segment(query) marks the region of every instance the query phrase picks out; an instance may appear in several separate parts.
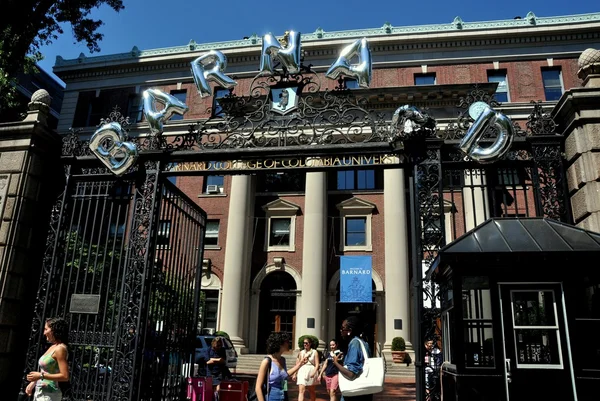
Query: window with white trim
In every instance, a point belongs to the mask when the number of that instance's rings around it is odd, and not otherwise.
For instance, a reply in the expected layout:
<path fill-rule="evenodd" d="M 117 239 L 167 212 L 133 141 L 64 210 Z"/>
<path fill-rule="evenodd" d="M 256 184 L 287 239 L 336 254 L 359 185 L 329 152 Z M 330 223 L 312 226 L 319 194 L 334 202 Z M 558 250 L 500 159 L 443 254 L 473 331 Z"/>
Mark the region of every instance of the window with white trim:
<path fill-rule="evenodd" d="M 506 70 L 487 70 L 488 82 L 493 83 L 499 83 L 496 89 L 495 96 L 496 100 L 501 103 L 510 102 L 509 89 L 507 79 L 507 74 Z"/>
<path fill-rule="evenodd" d="M 367 240 L 367 234 L 366 230 L 367 226 L 367 217 L 345 217 L 345 246 L 347 247 L 366 246 Z"/>
<path fill-rule="evenodd" d="M 296 217 L 301 207 L 291 202 L 281 199 L 277 199 L 263 206 L 266 216 L 265 245 L 265 251 L 286 251 L 291 252 L 295 251 L 295 227 Z"/>
<path fill-rule="evenodd" d="M 340 221 L 341 225 L 340 230 L 340 251 L 372 251 L 371 226 L 372 214 L 376 207 L 373 203 L 354 197 L 338 204 L 337 207 L 340 212 Z"/>
<path fill-rule="evenodd" d="M 204 178 L 204 186 L 203 191 L 205 194 L 209 194 L 214 195 L 223 194 L 224 190 L 224 183 L 225 179 L 224 175 L 209 175 Z M 218 161 L 209 161 L 207 165 L 207 170 L 214 171 L 223 170 L 226 162 Z"/>
<path fill-rule="evenodd" d="M 269 234 L 269 247 L 289 247 L 290 243 L 290 238 L 291 218 L 287 218 L 271 218 L 269 226 L 270 227 Z"/>
<path fill-rule="evenodd" d="M 212 247 L 218 247 L 219 230 L 220 222 L 219 220 L 208 220 L 206 225 L 205 240 L 205 246 L 210 249 Z"/>
<path fill-rule="evenodd" d="M 546 101 L 554 101 L 559 100 L 563 93 L 563 89 L 562 74 L 560 67 L 553 67 L 549 68 L 543 68 L 541 72 L 542 72 L 542 78 Z"/>
<path fill-rule="evenodd" d="M 559 368 L 563 367 L 558 317 L 556 309 L 555 294 L 553 290 L 511 290 L 511 301 L 515 347 L 517 358 L 517 368 L 533 368 L 541 366 Z"/>

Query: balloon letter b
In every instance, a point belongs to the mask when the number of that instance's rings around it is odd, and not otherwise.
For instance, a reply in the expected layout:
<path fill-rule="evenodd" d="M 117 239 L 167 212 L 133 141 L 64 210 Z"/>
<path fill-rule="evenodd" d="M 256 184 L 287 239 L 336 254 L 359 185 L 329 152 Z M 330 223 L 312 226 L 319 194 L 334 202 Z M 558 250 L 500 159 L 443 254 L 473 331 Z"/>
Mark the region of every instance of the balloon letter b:
<path fill-rule="evenodd" d="M 473 124 L 469 129 L 460 143 L 459 148 L 471 159 L 483 163 L 492 163 L 502 158 L 510 150 L 514 135 L 514 128 L 510 119 L 502 113 L 497 112 L 488 106 L 483 108 Z M 484 148 L 478 144 L 485 133 L 493 125 L 499 133 L 493 144 L 488 147 Z"/>
<path fill-rule="evenodd" d="M 120 124 L 116 122 L 111 122 L 99 128 L 93 135 L 90 141 L 89 146 L 91 150 L 101 162 L 105 164 L 115 175 L 119 176 L 126 172 L 136 161 L 138 157 L 138 152 L 135 144 L 126 141 L 126 136 Z"/>

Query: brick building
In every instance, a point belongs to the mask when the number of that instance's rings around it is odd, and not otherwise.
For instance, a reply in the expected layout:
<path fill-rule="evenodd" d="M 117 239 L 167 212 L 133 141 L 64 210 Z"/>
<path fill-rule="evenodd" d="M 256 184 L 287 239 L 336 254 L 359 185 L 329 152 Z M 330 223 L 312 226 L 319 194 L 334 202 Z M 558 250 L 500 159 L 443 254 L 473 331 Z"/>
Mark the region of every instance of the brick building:
<path fill-rule="evenodd" d="M 259 353 L 270 331 L 287 331 L 294 335 L 313 334 L 323 341 L 336 336 L 340 320 L 351 312 L 361 311 L 368 320 L 371 337 L 388 349 L 394 337 L 401 336 L 411 343 L 411 306 L 409 225 L 409 187 L 402 168 L 378 169 L 367 156 L 362 167 L 316 172 L 277 170 L 241 175 L 224 174 L 218 161 L 201 174 L 173 176 L 172 181 L 206 212 L 209 219 L 205 241 L 202 287 L 207 297 L 202 326 L 227 331 L 238 348 Z M 354 80 L 345 82 L 349 90 L 367 91 L 368 108 L 389 112 L 406 103 L 428 109 L 442 131 L 455 122 L 460 98 L 468 96 L 476 83 L 482 93 L 494 94 L 501 106 L 497 108 L 524 127 L 534 101 L 542 101 L 544 107 L 552 108 L 566 90 L 581 86 L 577 61 L 583 49 L 600 47 L 600 14 L 538 18 L 531 12 L 523 19 L 483 22 L 463 22 L 457 17 L 452 23 L 407 27 L 384 27 L 340 32 L 317 31 L 302 35 L 303 65 L 311 65 L 321 80 L 320 90 L 332 90 L 339 84 L 323 75 L 345 44 L 365 36 L 370 44 L 373 61 L 373 78 L 369 89 L 359 89 Z M 194 43 L 168 49 L 140 50 L 134 46 L 129 53 L 65 60 L 58 58 L 54 71 L 66 84 L 58 131 L 65 132 L 69 127 L 82 128 L 84 133 L 92 134 L 97 124 L 117 105 L 132 120 L 131 134 L 145 132 L 141 94 L 147 88 L 158 88 L 184 101 L 190 108 L 183 118 L 171 118 L 163 134 L 170 137 L 185 132 L 193 120 L 220 117 L 222 100 L 230 91 L 216 88 L 212 97 L 201 98 L 197 93 L 190 70 L 190 61 L 212 48 L 223 52 L 228 58 L 227 73 L 238 81 L 234 93 L 247 94 L 258 69 L 261 47 L 259 36 L 236 41 L 202 44 Z M 445 241 L 450 242 L 492 216 L 535 216 L 530 177 L 523 171 L 500 169 L 496 176 L 487 176 L 480 170 L 448 172 L 444 177 Z M 340 256 L 372 255 L 373 304 L 339 304 Z M 168 242 L 172 222 L 163 221 L 158 235 Z M 496 191 L 487 189 L 495 184 L 502 188 Z"/>

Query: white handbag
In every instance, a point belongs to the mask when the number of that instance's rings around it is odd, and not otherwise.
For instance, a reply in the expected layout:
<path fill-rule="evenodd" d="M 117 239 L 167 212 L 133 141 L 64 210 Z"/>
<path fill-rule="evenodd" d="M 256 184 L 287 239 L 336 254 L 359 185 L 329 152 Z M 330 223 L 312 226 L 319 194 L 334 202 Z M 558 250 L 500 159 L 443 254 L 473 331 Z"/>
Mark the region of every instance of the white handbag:
<path fill-rule="evenodd" d="M 377 357 L 369 358 L 365 347 L 362 340 L 358 340 L 362 349 L 364 357 L 364 363 L 362 372 L 352 380 L 348 379 L 340 372 L 338 375 L 340 390 L 343 396 L 350 396 L 348 397 L 379 393 L 383 391 L 385 371 L 383 358 Z"/>

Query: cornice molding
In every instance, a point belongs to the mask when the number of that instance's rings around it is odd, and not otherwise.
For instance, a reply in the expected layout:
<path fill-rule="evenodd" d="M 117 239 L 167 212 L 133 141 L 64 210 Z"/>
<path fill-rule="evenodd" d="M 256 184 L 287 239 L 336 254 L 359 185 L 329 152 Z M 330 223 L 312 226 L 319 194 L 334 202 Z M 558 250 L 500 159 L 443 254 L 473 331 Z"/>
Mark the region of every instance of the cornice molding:
<path fill-rule="evenodd" d="M 398 52 L 429 49 L 454 49 L 492 46 L 515 45 L 556 42 L 574 43 L 578 41 L 595 40 L 600 40 L 600 31 L 590 32 L 533 36 L 451 40 L 425 43 L 418 42 L 412 43 L 403 43 L 373 46 L 372 52 L 375 56 L 379 53 Z M 158 71 L 189 70 L 189 60 L 167 60 L 163 63 L 158 64 L 143 64 L 137 63 L 124 66 L 104 67 L 104 69 L 91 69 L 95 66 L 89 65 L 89 69 L 84 69 L 82 65 L 78 65 L 78 68 L 60 68 L 55 71 L 64 81 L 69 80 L 113 75 L 136 74 L 142 72 Z M 305 56 L 308 62 L 313 58 L 327 56 L 334 57 L 338 50 L 338 46 L 327 49 L 305 50 Z M 260 59 L 258 51 L 255 55 L 233 56 L 228 56 L 228 64 L 233 65 L 253 62 L 256 66 Z M 428 60 L 389 61 L 373 62 L 374 68 L 392 67 L 396 64 L 409 64 L 420 65 L 423 61 L 438 64 L 437 60 L 433 60 Z M 505 56 L 490 56 L 490 58 L 501 59 L 513 57 L 523 59 L 524 55 L 507 55 Z M 230 74 L 240 77 L 249 74 L 256 73 L 256 71 L 249 71 Z M 460 60 L 470 60 L 468 57 Z M 133 58 L 127 62 L 134 62 Z M 579 57 L 577 53 L 574 57 Z"/>
<path fill-rule="evenodd" d="M 319 28 L 314 32 L 301 34 L 303 43 L 309 45 L 349 39 L 367 37 L 386 37 L 418 35 L 439 33 L 441 34 L 482 31 L 500 31 L 504 35 L 510 30 L 521 31 L 530 28 L 549 28 L 567 25 L 573 30 L 575 24 L 596 23 L 600 22 L 600 13 L 595 13 L 565 16 L 547 17 L 537 17 L 531 12 L 523 19 L 518 19 L 476 22 L 463 22 L 458 16 L 452 23 L 414 26 L 395 27 L 388 23 L 379 28 L 327 32 Z M 82 53 L 78 58 L 66 60 L 57 55 L 55 67 L 59 70 L 63 68 L 78 66 L 120 61 L 125 63 L 140 59 L 159 56 L 180 55 L 192 57 L 195 53 L 216 49 L 222 50 L 235 49 L 251 51 L 255 48 L 260 49 L 263 39 L 255 34 L 247 39 L 199 44 L 192 40 L 187 45 L 147 50 L 139 50 L 135 45 L 130 52 L 101 56 L 87 57 Z M 401 50 L 409 50 L 417 48 L 453 47 L 446 45 L 439 45 L 439 43 L 448 43 L 463 42 L 462 40 L 444 42 L 439 41 L 437 46 L 425 42 L 396 44 L 386 51 Z M 482 39 L 482 41 L 504 41 L 511 44 L 517 38 L 500 38 L 496 39 Z M 254 61 L 255 56 L 240 56 L 240 61 Z M 323 54 L 323 50 L 309 50 L 308 57 L 312 51 L 316 55 L 326 55 L 330 52 Z M 381 52 L 376 45 L 374 51 Z M 234 56 L 232 62 L 236 62 Z M 457 46 L 466 46 L 461 44 Z"/>

